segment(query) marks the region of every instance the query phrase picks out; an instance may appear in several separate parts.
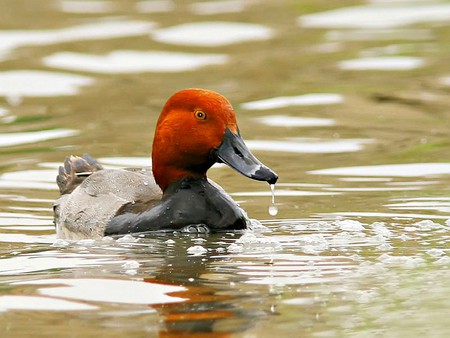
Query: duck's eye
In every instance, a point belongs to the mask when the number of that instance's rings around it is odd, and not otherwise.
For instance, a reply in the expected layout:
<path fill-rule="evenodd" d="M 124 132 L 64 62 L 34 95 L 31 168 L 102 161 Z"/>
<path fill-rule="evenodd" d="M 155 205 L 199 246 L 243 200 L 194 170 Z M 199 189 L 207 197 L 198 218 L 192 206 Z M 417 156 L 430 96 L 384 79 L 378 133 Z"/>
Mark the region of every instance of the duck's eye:
<path fill-rule="evenodd" d="M 195 111 L 194 115 L 196 119 L 201 120 L 205 120 L 206 118 L 206 113 L 200 110 L 196 111 Z"/>

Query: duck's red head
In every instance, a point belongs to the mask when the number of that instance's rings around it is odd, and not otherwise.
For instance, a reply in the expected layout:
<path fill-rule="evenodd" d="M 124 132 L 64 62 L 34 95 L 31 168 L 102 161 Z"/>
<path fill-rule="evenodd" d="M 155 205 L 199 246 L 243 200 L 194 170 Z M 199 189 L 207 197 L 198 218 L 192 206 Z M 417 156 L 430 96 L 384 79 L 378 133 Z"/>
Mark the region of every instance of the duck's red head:
<path fill-rule="evenodd" d="M 157 124 L 153 143 L 152 156 L 153 173 L 156 181 L 163 191 L 173 182 L 180 179 L 189 177 L 196 178 L 206 178 L 206 171 L 216 162 L 224 162 L 244 175 L 251 178 L 275 183 L 277 179 L 276 174 L 260 162 L 253 156 L 245 145 L 240 136 L 234 111 L 229 101 L 221 95 L 212 91 L 201 89 L 187 89 L 175 93 L 167 102 L 162 111 Z"/>

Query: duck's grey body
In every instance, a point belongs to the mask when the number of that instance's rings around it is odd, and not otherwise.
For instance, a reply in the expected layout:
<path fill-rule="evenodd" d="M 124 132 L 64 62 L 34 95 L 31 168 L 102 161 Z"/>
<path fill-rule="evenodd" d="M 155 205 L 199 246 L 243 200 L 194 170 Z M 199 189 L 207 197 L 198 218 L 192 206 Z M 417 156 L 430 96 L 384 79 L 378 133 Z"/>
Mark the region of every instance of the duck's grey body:
<path fill-rule="evenodd" d="M 151 167 L 139 169 L 105 169 L 94 159 L 86 154 L 82 157 L 70 156 L 60 168 L 57 180 L 62 196 L 53 204 L 57 238 L 76 240 L 89 238 L 97 239 L 107 235 L 157 231 L 206 231 L 212 230 L 242 229 L 246 227 L 247 221 L 245 214 L 219 185 L 210 180 L 180 180 L 168 189 L 165 199 L 161 190 L 154 179 Z"/>
<path fill-rule="evenodd" d="M 86 161 L 84 166 L 77 166 L 78 175 L 74 171 L 76 166 L 71 163 L 64 168 L 71 168 L 69 172 L 60 170 L 58 183 L 61 191 L 66 191 L 54 204 L 55 221 L 57 237 L 65 239 L 99 238 L 103 237 L 105 228 L 109 221 L 122 209 L 132 205 L 144 203 L 148 205 L 161 199 L 162 194 L 161 190 L 154 180 L 151 168 L 135 169 L 102 169 L 99 164 L 92 172 L 92 164 L 88 168 Z M 80 157 L 70 157 L 65 162 L 82 161 Z M 78 179 L 84 175 L 84 180 Z M 79 184 L 75 188 L 73 184 Z M 83 159 L 88 156 L 84 154 Z"/>

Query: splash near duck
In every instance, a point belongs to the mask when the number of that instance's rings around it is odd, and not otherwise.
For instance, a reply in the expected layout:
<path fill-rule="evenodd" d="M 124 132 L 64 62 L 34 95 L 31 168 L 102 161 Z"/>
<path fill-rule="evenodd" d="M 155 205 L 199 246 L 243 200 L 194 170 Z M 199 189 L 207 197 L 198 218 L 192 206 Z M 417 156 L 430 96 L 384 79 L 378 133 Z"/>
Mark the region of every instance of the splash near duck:
<path fill-rule="evenodd" d="M 59 170 L 57 181 L 61 194 L 60 198 L 54 203 L 54 214 L 57 236 L 64 239 L 98 238 L 104 236 L 159 231 L 206 232 L 238 230 L 245 229 L 248 223 L 248 219 L 245 213 L 220 186 L 207 178 L 206 172 L 215 163 L 224 163 L 249 178 L 275 184 L 279 177 L 255 157 L 246 146 L 240 134 L 233 108 L 226 98 L 215 92 L 202 89 L 187 89 L 175 93 L 166 103 L 157 122 L 152 151 L 152 167 L 139 169 L 105 169 L 93 158 L 86 154 L 81 157 L 69 156 Z"/>

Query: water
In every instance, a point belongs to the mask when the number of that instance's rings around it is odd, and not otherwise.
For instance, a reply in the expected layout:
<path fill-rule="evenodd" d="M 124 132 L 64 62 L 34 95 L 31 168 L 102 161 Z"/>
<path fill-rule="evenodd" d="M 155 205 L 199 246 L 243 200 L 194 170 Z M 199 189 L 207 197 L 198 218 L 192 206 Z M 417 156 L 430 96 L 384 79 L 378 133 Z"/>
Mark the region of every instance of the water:
<path fill-rule="evenodd" d="M 0 335 L 7 337 L 66 337 L 69 331 L 78 336 L 107 336 L 278 337 L 399 337 L 412 336 L 449 337 L 448 321 L 450 289 L 450 165 L 448 157 L 450 71 L 448 67 L 449 4 L 441 1 L 345 1 L 341 2 L 227 1 L 75 1 L 5 1 L 0 12 L 0 231 Z M 52 219 L 52 203 L 59 193 L 54 178 L 66 155 L 89 153 L 109 168 L 149 166 L 153 131 L 162 106 L 172 93 L 185 87 L 203 87 L 222 92 L 234 105 L 242 135 L 255 155 L 280 175 L 275 194 L 263 183 L 250 180 L 219 164 L 208 175 L 226 189 L 252 219 L 252 232 L 192 235 L 180 234 L 67 242 L 56 239 Z"/>

